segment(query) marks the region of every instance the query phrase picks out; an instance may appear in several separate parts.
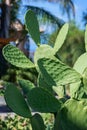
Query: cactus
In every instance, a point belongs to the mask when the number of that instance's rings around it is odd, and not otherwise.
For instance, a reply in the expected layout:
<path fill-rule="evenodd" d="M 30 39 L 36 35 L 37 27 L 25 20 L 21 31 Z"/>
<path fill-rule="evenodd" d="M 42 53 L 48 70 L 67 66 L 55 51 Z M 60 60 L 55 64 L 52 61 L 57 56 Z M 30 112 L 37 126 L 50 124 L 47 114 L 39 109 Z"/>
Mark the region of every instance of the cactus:
<path fill-rule="evenodd" d="M 38 65 L 42 75 L 47 83 L 52 86 L 59 86 L 69 84 L 75 82 L 80 81 L 81 75 L 78 73 L 73 69 L 63 63 L 57 59 L 51 58 L 42 58 L 38 60 Z"/>
<path fill-rule="evenodd" d="M 63 102 L 58 101 L 53 95 L 46 90 L 42 88 L 38 87 L 37 88 L 33 88 L 27 95 L 27 98 L 28 102 L 32 109 L 34 109 L 36 111 L 48 113 L 47 112 L 49 113 L 50 112 L 55 112 L 61 107 L 62 103 Z"/>
<path fill-rule="evenodd" d="M 61 130 L 74 130 L 72 129 L 77 130 L 87 130 L 87 115 L 86 117 L 87 113 L 87 100 L 83 99 L 84 100 L 79 100 L 71 99 L 66 102 L 65 103 L 59 112 L 58 112 L 55 123 L 54 130 L 60 129 Z"/>
<path fill-rule="evenodd" d="M 35 87 L 33 83 L 32 82 L 28 80 L 27 80 L 22 79 L 18 80 L 20 87 L 21 87 L 24 94 L 25 95 L 27 95 L 30 90 Z"/>
<path fill-rule="evenodd" d="M 16 47 L 9 44 L 7 45 L 3 48 L 3 55 L 8 62 L 17 67 L 24 68 L 24 69 L 27 68 L 34 68 L 34 64 L 22 53 L 24 52 L 22 52 Z"/>
<path fill-rule="evenodd" d="M 31 36 L 36 43 L 39 47 L 37 49 L 35 53 L 34 60 L 34 64 L 28 59 L 24 56 L 24 54 L 15 47 L 10 45 L 5 46 L 3 50 L 3 54 L 6 60 L 13 65 L 17 67 L 25 69 L 25 68 L 30 69 L 28 68 L 36 69 L 39 76 L 38 77 L 37 84 L 35 85 L 29 81 L 20 79 L 18 82 L 18 87 L 17 87 L 11 83 L 6 84 L 5 97 L 6 102 L 11 109 L 16 113 L 22 116 L 30 119 L 32 127 L 33 130 L 45 130 L 44 122 L 40 114 L 36 114 L 32 115 L 32 108 L 35 112 L 48 113 L 53 113 L 55 118 L 54 127 L 53 129 L 56 130 L 87 130 L 87 76 L 87 65 L 86 60 L 87 56 L 87 52 L 82 55 L 78 58 L 73 68 L 70 67 L 63 63 L 57 58 L 56 59 L 56 54 L 59 50 L 63 44 L 67 34 L 69 25 L 66 23 L 61 29 L 55 43 L 54 48 L 51 47 L 47 45 L 40 45 L 40 35 L 38 23 L 37 19 L 34 13 L 30 10 L 26 13 L 25 17 L 25 21 L 26 27 Z M 70 84 L 70 97 L 67 97 L 65 92 L 67 84 L 69 86 Z M 86 25 L 85 39 L 85 43 L 86 51 L 87 51 L 87 37 L 86 39 L 87 31 L 87 27 Z M 19 85 L 21 89 L 18 89 Z"/>
<path fill-rule="evenodd" d="M 7 83 L 6 86 L 5 95 L 4 95 L 6 102 L 11 109 L 17 114 L 24 117 L 29 118 L 31 117 L 31 113 L 29 108 L 23 96 L 20 91 L 15 85 L 11 83 Z"/>
<path fill-rule="evenodd" d="M 36 15 L 35 15 L 33 11 L 29 10 L 28 10 L 25 15 L 25 24 L 28 31 L 32 38 L 39 47 L 40 44 L 40 35 L 39 26 Z"/>
<path fill-rule="evenodd" d="M 66 38 L 67 33 L 68 33 L 69 24 L 67 23 L 65 24 L 64 24 L 59 32 L 59 33 L 56 39 L 54 47 L 54 54 L 56 54 L 62 46 Z"/>
<path fill-rule="evenodd" d="M 41 74 L 39 74 L 38 79 L 38 81 L 37 82 L 39 87 L 44 87 L 42 88 L 46 89 L 53 94 L 54 93 L 51 85 L 47 84 L 47 83 L 44 79 Z"/>
<path fill-rule="evenodd" d="M 36 113 L 33 117 L 32 115 L 31 121 L 32 129 L 35 130 L 45 130 L 45 127 L 42 117 L 40 116 L 41 115 Z"/>
<path fill-rule="evenodd" d="M 41 58 L 45 57 L 43 56 L 48 57 L 53 57 L 54 54 L 53 49 L 53 48 L 48 45 L 40 45 L 40 47 L 38 47 L 35 53 L 34 58 L 34 62 L 37 68 L 38 64 L 37 66 L 37 61 Z M 37 69 L 38 71 L 38 68 Z"/>

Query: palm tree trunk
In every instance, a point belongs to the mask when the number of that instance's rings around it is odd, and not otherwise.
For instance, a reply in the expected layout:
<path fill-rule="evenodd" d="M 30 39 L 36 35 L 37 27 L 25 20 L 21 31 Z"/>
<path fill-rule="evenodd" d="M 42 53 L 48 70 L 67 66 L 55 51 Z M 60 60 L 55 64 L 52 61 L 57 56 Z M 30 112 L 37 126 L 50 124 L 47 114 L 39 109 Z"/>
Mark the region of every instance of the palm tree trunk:
<path fill-rule="evenodd" d="M 4 0 L 6 1 L 2 2 L 1 7 L 1 12 L 2 10 L 1 15 L 1 22 L 0 33 L 0 37 L 3 38 L 8 38 L 9 36 L 9 32 L 10 18 L 10 0 Z M 2 48 L 0 48 L 0 79 L 2 75 L 5 74 L 8 67 L 7 68 L 7 63 L 3 57 L 2 52 Z"/>
<path fill-rule="evenodd" d="M 1 17 L 1 24 L 0 37 L 4 38 L 8 38 L 9 36 L 9 32 L 10 18 L 10 0 L 4 0 L 6 1 L 2 3 L 1 8 L 2 12 Z"/>

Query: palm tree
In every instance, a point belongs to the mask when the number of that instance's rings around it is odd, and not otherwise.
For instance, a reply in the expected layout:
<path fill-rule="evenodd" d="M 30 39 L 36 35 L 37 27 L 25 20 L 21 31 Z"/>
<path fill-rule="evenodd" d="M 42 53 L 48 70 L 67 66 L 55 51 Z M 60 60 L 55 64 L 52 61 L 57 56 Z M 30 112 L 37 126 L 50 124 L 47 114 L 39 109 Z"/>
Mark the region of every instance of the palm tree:
<path fill-rule="evenodd" d="M 83 20 L 85 26 L 87 23 L 87 8 L 86 11 L 83 12 L 83 16 L 82 20 Z"/>
<path fill-rule="evenodd" d="M 74 0 L 49 0 L 50 2 L 55 1 L 53 2 L 58 2 L 60 6 L 60 10 L 61 9 L 63 13 L 67 13 L 67 15 L 70 21 L 71 19 L 71 14 L 73 14 L 74 19 L 75 17 L 75 7 L 73 1 Z"/>

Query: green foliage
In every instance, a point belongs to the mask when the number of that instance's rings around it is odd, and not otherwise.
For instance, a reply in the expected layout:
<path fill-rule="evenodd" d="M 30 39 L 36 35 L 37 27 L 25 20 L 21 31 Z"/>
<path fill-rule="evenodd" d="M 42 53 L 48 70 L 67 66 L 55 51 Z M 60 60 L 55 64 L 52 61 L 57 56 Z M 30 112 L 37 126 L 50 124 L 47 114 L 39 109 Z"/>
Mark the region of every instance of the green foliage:
<path fill-rule="evenodd" d="M 29 10 L 28 10 L 25 16 L 25 24 L 28 31 L 33 39 L 37 45 L 40 45 L 40 35 L 38 22 L 36 16 L 33 11 Z"/>
<path fill-rule="evenodd" d="M 31 107 L 32 108 L 36 111 L 48 113 L 52 112 L 56 112 L 61 106 L 61 102 L 56 99 L 53 95 L 46 90 L 40 87 L 36 88 L 34 88 L 27 94 L 27 98 L 28 102 Z"/>
<path fill-rule="evenodd" d="M 57 55 L 59 56 L 62 61 L 71 66 L 73 66 L 79 56 L 85 52 L 84 36 L 84 31 L 78 29 L 80 28 L 76 27 L 76 25 L 72 23 L 70 23 L 69 30 L 65 41 L 61 48 L 58 52 Z M 54 33 L 50 36 L 50 40 L 48 42 L 49 45 L 53 46 L 55 45 L 55 41 L 57 36 L 59 32 L 59 29 L 58 31 Z"/>
<path fill-rule="evenodd" d="M 35 87 L 33 83 L 32 82 L 28 80 L 21 79 L 17 81 L 19 82 L 21 89 L 22 87 L 22 90 L 25 96 L 26 95 L 27 95 L 30 90 Z"/>
<path fill-rule="evenodd" d="M 5 98 L 5 99 L 7 103 L 12 110 L 19 115 L 27 118 L 31 117 L 31 113 L 27 104 L 23 96 L 19 90 L 14 84 L 8 83 L 6 85 L 7 87 L 5 91 L 5 96 L 4 94 Z"/>
<path fill-rule="evenodd" d="M 35 61 L 35 65 L 27 59 L 26 58 L 19 50 L 14 47 L 10 45 L 6 46 L 3 50 L 3 54 L 6 60 L 12 64 L 18 67 L 27 68 L 37 69 L 38 75 L 39 76 L 37 82 L 35 85 L 29 81 L 23 79 L 19 80 L 19 85 L 21 89 L 19 90 L 15 85 L 11 84 L 6 84 L 5 97 L 6 102 L 13 111 L 18 114 L 25 117 L 30 118 L 31 124 L 33 130 L 38 130 L 42 129 L 45 130 L 44 123 L 42 117 L 38 114 L 34 114 L 32 117 L 32 110 L 36 112 L 47 113 L 53 113 L 55 118 L 54 125 L 52 129 L 56 130 L 60 129 L 61 130 L 86 130 L 87 128 L 87 114 L 86 116 L 87 108 L 87 72 L 86 57 L 86 53 L 85 53 L 78 58 L 74 66 L 74 69 L 70 67 L 58 59 L 57 54 L 56 54 L 60 49 L 66 37 L 66 35 L 68 31 L 68 24 L 65 24 L 61 29 L 58 36 L 55 44 L 53 49 L 47 45 L 43 45 L 39 46 L 35 54 L 34 61 Z M 38 29 L 37 21 L 36 17 L 32 11 L 28 11 L 25 17 L 26 21 L 25 23 L 29 30 L 32 37 L 38 45 L 39 41 L 39 34 L 37 37 Z M 67 91 L 67 85 L 71 92 L 67 93 Z M 46 129 L 46 130 L 50 130 L 49 125 Z M 31 19 L 29 23 L 28 24 L 29 18 Z M 85 38 L 87 34 L 87 33 L 85 33 Z M 34 20 L 34 24 L 33 26 L 33 22 Z"/>
<path fill-rule="evenodd" d="M 34 61 L 37 68 L 37 61 L 45 56 L 46 57 L 53 57 L 54 51 L 53 53 L 53 48 L 47 45 L 40 45 L 39 49 L 38 47 L 37 49 L 34 56 Z M 51 53 L 52 54 L 49 53 L 50 51 Z"/>
<path fill-rule="evenodd" d="M 37 83 L 38 81 L 38 86 L 41 87 L 45 88 L 47 90 L 52 93 L 54 93 L 51 85 L 49 84 L 47 84 L 47 83 L 41 74 L 39 74 L 38 79 Z"/>
<path fill-rule="evenodd" d="M 7 115 L 3 120 L 0 116 L 0 130 L 32 130 L 31 126 L 30 121 L 28 118 L 24 118 L 16 115 L 15 114 L 12 118 L 11 115 Z"/>
<path fill-rule="evenodd" d="M 87 66 L 87 62 L 86 61 L 87 57 L 87 53 L 85 53 L 81 55 L 77 60 L 74 65 L 74 69 L 81 74 L 83 74 L 84 71 Z"/>
<path fill-rule="evenodd" d="M 85 37 L 85 47 L 87 53 L 87 24 L 86 26 Z"/>
<path fill-rule="evenodd" d="M 6 118 L 5 116 L 3 120 L 1 116 L 0 119 L 0 130 L 32 130 L 31 123 L 30 119 L 21 117 L 17 115 L 16 114 L 11 116 L 11 114 L 7 114 Z M 43 120 L 44 120 L 44 124 L 47 129 L 49 127 L 50 130 L 52 130 L 53 125 L 53 121 L 54 119 L 52 114 L 41 114 L 41 115 L 36 113 L 34 117 L 37 118 L 35 117 L 39 117 L 38 121 L 39 120 L 41 121 L 38 123 L 42 124 L 40 126 L 42 126 L 43 124 Z M 43 128 L 41 127 L 39 128 L 42 128 L 42 129 L 39 130 L 43 130 L 44 127 L 44 125 Z M 42 121 L 41 117 L 42 115 L 43 119 Z"/>
<path fill-rule="evenodd" d="M 31 121 L 32 129 L 35 130 L 45 130 L 45 126 L 42 118 L 39 114 L 36 113 L 33 117 L 32 115 Z"/>
<path fill-rule="evenodd" d="M 63 44 L 65 40 L 66 36 L 68 32 L 69 24 L 67 23 L 65 24 L 64 24 L 61 30 L 60 30 L 55 42 L 54 49 L 55 55 L 57 53 Z"/>
<path fill-rule="evenodd" d="M 67 101 L 61 109 L 57 116 L 55 125 L 54 130 L 57 130 L 58 128 L 62 130 L 74 130 L 72 129 L 77 130 L 86 130 L 87 128 L 87 122 L 86 124 L 87 118 L 86 114 L 87 112 L 87 99 L 79 100 L 80 101 L 73 99 L 71 99 Z"/>
<path fill-rule="evenodd" d="M 24 52 L 22 52 L 16 47 L 9 44 L 5 46 L 3 50 L 3 54 L 6 60 L 10 62 L 11 64 L 17 66 L 15 67 L 26 68 L 30 68 L 34 67 L 34 64 L 22 53 Z"/>
<path fill-rule="evenodd" d="M 56 59 L 52 58 L 42 58 L 38 60 L 38 65 L 42 75 L 47 83 L 51 85 L 52 86 L 57 86 L 69 84 L 80 80 L 81 76 L 79 73 L 78 73 L 73 69 L 63 63 L 57 59 L 55 58 Z"/>

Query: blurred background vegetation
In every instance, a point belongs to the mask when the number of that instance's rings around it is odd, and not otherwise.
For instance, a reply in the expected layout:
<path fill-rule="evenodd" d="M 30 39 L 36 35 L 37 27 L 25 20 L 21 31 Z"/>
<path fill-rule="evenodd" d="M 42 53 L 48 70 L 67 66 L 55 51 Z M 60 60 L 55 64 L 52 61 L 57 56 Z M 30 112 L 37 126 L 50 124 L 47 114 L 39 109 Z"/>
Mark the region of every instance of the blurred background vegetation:
<path fill-rule="evenodd" d="M 55 16 L 48 11 L 50 10 L 45 10 L 45 9 L 29 5 L 25 6 L 22 5 L 23 0 L 0 0 L 0 79 L 4 81 L 8 81 L 16 83 L 18 78 L 28 79 L 34 83 L 35 84 L 36 84 L 37 76 L 37 71 L 32 69 L 28 70 L 25 69 L 25 70 L 18 68 L 15 67 L 6 62 L 2 55 L 2 50 L 4 46 L 2 41 L 1 40 L 2 37 L 5 40 L 9 38 L 15 38 L 15 33 L 16 35 L 17 29 L 14 34 L 14 30 L 12 27 L 12 23 L 14 23 L 19 17 L 21 11 L 23 12 L 23 14 L 29 9 L 33 10 L 38 18 L 39 24 L 42 28 L 41 37 L 41 44 L 48 44 L 53 47 L 55 42 L 55 40 L 61 27 L 64 23 L 63 19 L 59 19 L 61 18 Z M 75 20 L 75 14 L 76 16 L 74 1 L 72 0 L 38 0 L 36 1 L 42 2 L 46 1 L 51 2 L 57 2 L 57 3 L 60 7 L 60 9 L 63 14 L 66 13 L 68 18 L 68 21 L 70 25 L 69 31 L 66 39 L 65 42 L 62 47 L 59 51 L 58 53 L 58 57 L 64 62 L 70 66 L 74 66 L 73 65 L 78 57 L 83 53 L 85 52 L 84 41 L 84 29 L 82 30 L 76 25 Z M 1 119 L 0 122 L 0 129 L 5 128 L 5 129 L 9 128 L 9 130 L 12 129 L 13 125 L 13 121 L 14 123 L 14 130 L 18 129 L 21 126 L 23 130 L 23 123 L 26 123 L 24 124 L 26 128 L 24 130 L 30 129 L 29 128 L 30 126 L 28 125 L 27 127 L 27 122 L 29 122 L 29 120 L 23 119 L 19 117 L 16 116 L 14 119 L 9 117 L 3 121 Z M 84 10 L 83 14 L 82 19 L 84 26 L 87 24 L 87 10 Z M 54 120 L 50 117 L 52 116 L 48 116 L 44 118 L 48 126 L 48 122 L 47 123 L 48 117 L 50 121 L 49 122 L 51 122 Z M 0 95 L 2 95 L 4 93 L 2 88 L 1 90 L 0 88 Z M 10 41 L 5 44 L 7 44 L 11 41 L 14 41 L 12 40 L 8 40 Z M 23 6 L 23 10 L 21 10 L 21 6 L 22 8 Z M 21 20 L 20 18 L 20 22 L 22 22 Z M 25 36 L 27 33 L 26 31 Z M 27 0 L 28 2 L 30 1 L 28 0 Z M 44 26 L 45 28 L 45 29 L 43 28 Z M 31 0 L 33 1 L 35 0 Z M 72 17 L 73 15 L 73 19 Z"/>

